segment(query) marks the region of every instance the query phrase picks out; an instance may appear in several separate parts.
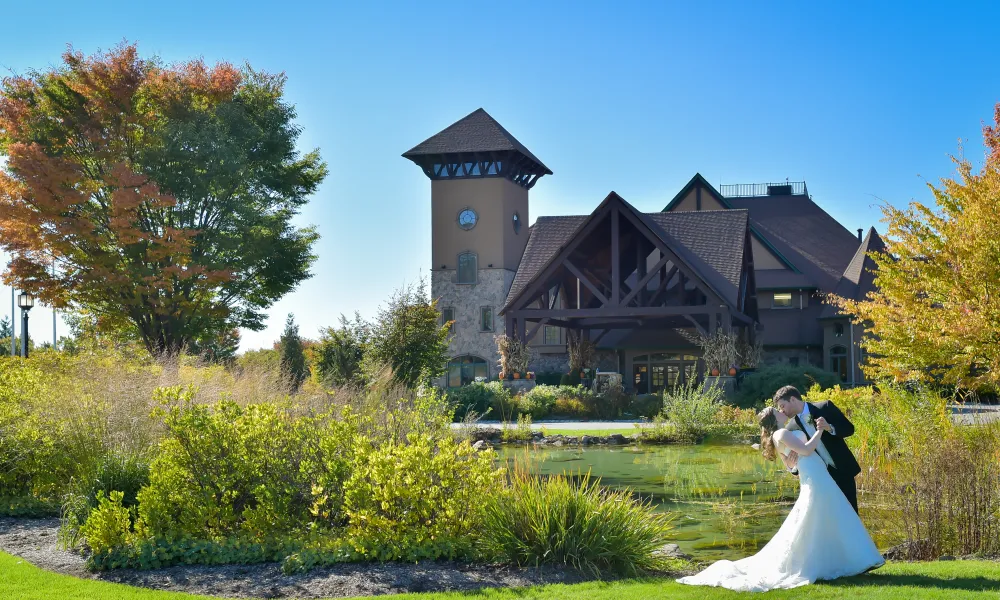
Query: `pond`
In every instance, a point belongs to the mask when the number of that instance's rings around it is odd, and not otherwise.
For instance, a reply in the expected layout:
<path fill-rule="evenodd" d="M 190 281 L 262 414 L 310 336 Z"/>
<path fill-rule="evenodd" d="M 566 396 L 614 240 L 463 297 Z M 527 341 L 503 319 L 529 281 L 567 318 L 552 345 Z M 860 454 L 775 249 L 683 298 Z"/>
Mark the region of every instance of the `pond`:
<path fill-rule="evenodd" d="M 673 539 L 684 551 L 700 560 L 735 559 L 752 554 L 771 538 L 790 509 L 798 492 L 798 480 L 779 467 L 780 463 L 768 461 L 748 445 L 703 444 L 692 446 L 594 447 L 533 450 L 506 448 L 502 455 L 509 461 L 529 462 L 532 470 L 545 474 L 575 474 L 589 472 L 606 486 L 631 488 L 636 494 L 653 502 L 657 509 L 675 514 Z"/>

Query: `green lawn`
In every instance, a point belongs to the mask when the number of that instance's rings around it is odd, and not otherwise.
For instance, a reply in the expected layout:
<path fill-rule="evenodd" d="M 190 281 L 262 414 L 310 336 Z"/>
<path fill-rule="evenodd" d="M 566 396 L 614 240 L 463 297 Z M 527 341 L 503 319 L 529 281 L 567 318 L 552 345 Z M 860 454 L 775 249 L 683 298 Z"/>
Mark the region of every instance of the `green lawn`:
<path fill-rule="evenodd" d="M 572 600 L 637 600 L 654 599 L 707 600 L 745 598 L 790 599 L 820 599 L 861 598 L 879 600 L 942 599 L 996 599 L 1000 593 L 1000 563 L 973 561 L 952 561 L 932 563 L 894 563 L 868 575 L 786 591 L 771 592 L 766 594 L 739 594 L 721 590 L 683 586 L 668 580 L 649 580 L 612 583 L 591 583 L 575 585 L 557 585 L 520 590 L 487 591 L 475 593 L 419 594 L 391 597 L 400 600 L 457 600 L 468 598 L 524 600 L 531 599 Z M 184 600 L 207 597 L 186 594 L 152 591 L 115 584 L 78 579 L 44 571 L 8 554 L 0 553 L 0 595 L 6 600 L 47 600 L 51 599 L 82 600 Z"/>

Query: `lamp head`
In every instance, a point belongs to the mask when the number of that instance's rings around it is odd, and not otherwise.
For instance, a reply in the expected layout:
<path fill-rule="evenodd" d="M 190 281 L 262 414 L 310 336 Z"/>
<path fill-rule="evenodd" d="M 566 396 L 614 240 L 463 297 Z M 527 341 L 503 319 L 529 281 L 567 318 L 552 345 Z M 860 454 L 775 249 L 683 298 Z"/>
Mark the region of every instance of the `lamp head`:
<path fill-rule="evenodd" d="M 26 292 L 21 292 L 17 298 L 17 302 L 19 307 L 24 310 L 29 310 L 34 307 L 35 301 L 34 297 L 30 294 Z"/>

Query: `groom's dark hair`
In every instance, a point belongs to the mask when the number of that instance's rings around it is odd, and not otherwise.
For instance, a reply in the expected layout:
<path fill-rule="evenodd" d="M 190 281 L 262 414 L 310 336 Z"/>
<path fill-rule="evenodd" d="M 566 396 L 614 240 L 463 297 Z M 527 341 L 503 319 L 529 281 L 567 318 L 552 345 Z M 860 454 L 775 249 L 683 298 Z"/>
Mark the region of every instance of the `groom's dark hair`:
<path fill-rule="evenodd" d="M 776 404 L 781 401 L 789 401 L 793 399 L 801 400 L 802 397 L 800 392 L 795 386 L 787 385 L 777 390 L 773 397 L 773 402 Z"/>

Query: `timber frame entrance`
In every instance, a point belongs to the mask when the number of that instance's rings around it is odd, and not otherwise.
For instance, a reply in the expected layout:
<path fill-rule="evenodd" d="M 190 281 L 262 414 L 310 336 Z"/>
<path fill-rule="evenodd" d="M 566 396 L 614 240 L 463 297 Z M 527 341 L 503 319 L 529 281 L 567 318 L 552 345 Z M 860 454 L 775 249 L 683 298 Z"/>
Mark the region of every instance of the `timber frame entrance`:
<path fill-rule="evenodd" d="M 749 221 L 746 226 L 742 257 L 733 257 L 739 264 L 738 284 L 722 275 L 670 235 L 649 216 L 639 212 L 613 191 L 580 226 L 573 235 L 504 307 L 507 334 L 527 343 L 546 325 L 563 327 L 597 344 L 611 330 L 645 328 L 688 330 L 703 334 L 720 330 L 731 332 L 736 328 L 751 341 L 755 338 L 758 321 Z"/>

